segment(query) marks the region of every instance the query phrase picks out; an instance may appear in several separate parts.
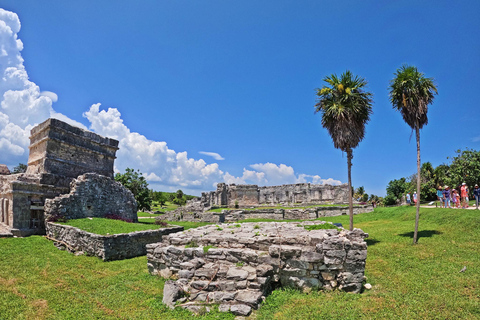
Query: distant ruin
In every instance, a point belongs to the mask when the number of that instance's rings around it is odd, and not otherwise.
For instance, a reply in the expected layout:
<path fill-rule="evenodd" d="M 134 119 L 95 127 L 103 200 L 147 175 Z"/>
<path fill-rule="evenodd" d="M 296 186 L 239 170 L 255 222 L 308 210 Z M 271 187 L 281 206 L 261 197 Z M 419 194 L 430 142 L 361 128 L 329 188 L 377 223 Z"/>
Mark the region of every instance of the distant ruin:
<path fill-rule="evenodd" d="M 344 204 L 348 203 L 348 184 L 343 184 L 338 186 L 304 183 L 275 186 L 242 185 L 218 183 L 216 191 L 207 192 L 203 192 L 201 197 L 191 200 L 186 204 L 187 210 L 200 211 L 208 210 L 212 207 L 222 207 L 237 208 L 284 205 L 295 206 L 302 206 L 320 204 Z"/>
<path fill-rule="evenodd" d="M 87 173 L 92 173 L 106 177 L 101 184 L 102 188 L 108 185 L 114 185 L 118 189 L 123 187 L 113 180 L 113 170 L 116 151 L 118 150 L 118 140 L 103 137 L 95 133 L 78 128 L 56 119 L 48 119 L 31 130 L 28 165 L 26 173 L 4 175 L 0 175 L 0 227 L 17 236 L 25 236 L 33 234 L 45 234 L 45 219 L 44 205 L 48 199 L 53 199 L 61 195 L 69 194 L 76 178 Z M 90 197 L 84 197 L 76 204 L 86 207 L 85 212 L 95 212 L 95 216 L 118 212 L 104 212 L 98 208 L 98 200 L 99 190 L 94 190 Z M 128 190 L 130 197 L 121 199 L 112 194 L 110 198 L 120 202 L 134 202 L 129 207 L 128 213 L 121 213 L 129 216 L 132 220 L 136 220 L 136 201 Z M 63 214 L 52 210 L 50 214 Z M 61 206 L 52 206 L 59 209 Z M 89 178 L 97 177 L 94 175 Z"/>

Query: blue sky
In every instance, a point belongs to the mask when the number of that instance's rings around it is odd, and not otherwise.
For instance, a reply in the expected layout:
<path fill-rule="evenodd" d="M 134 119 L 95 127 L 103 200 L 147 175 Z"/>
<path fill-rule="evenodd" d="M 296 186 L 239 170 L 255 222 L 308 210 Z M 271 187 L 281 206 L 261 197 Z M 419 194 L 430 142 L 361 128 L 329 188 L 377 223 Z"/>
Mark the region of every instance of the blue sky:
<path fill-rule="evenodd" d="M 321 127 L 319 115 L 314 114 L 315 88 L 321 87 L 324 76 L 349 70 L 369 81 L 368 90 L 374 94 L 373 114 L 366 128 L 366 137 L 354 151 L 352 178 L 354 187 L 363 185 L 368 193 L 383 195 L 390 180 L 410 175 L 416 171 L 416 151 L 415 136 L 389 102 L 388 86 L 394 72 L 405 63 L 414 65 L 428 77 L 434 77 L 439 92 L 429 110 L 429 123 L 421 132 L 422 161 L 430 161 L 434 166 L 447 162 L 457 149 L 480 149 L 480 117 L 475 99 L 480 83 L 479 1 L 277 1 L 118 1 L 2 0 L 0 7 L 17 15 L 22 27 L 17 33 L 15 17 L 3 10 L 0 27 L 0 68 L 3 78 L 0 88 L 0 162 L 12 167 L 28 159 L 28 132 L 33 125 L 53 116 L 75 122 L 100 134 L 119 139 L 121 148 L 117 154 L 116 169 L 122 171 L 127 167 L 139 168 L 147 177 L 152 188 L 163 191 L 182 189 L 192 194 L 213 190 L 216 182 L 254 183 L 258 185 L 303 182 L 334 183 L 347 182 L 347 157 L 335 148 L 326 130 Z M 12 77 L 11 67 L 24 73 L 22 77 Z"/>

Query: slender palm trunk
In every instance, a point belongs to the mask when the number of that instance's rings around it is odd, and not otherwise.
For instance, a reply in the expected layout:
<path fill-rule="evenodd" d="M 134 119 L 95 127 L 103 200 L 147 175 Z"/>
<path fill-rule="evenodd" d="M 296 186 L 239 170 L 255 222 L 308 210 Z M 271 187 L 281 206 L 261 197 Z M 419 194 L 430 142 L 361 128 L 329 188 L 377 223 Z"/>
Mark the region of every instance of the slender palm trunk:
<path fill-rule="evenodd" d="M 420 203 L 421 183 L 420 169 L 421 165 L 420 154 L 420 134 L 418 126 L 418 119 L 417 121 L 416 131 L 417 151 L 417 196 L 416 211 L 415 224 L 415 228 L 413 240 L 413 244 L 417 243 L 418 236 L 419 214 Z"/>
<path fill-rule="evenodd" d="M 352 190 L 351 175 L 351 171 L 353 154 L 352 149 L 348 149 L 347 152 L 348 173 L 348 183 L 349 203 L 349 213 L 350 221 L 349 230 L 353 232 L 353 201 Z"/>

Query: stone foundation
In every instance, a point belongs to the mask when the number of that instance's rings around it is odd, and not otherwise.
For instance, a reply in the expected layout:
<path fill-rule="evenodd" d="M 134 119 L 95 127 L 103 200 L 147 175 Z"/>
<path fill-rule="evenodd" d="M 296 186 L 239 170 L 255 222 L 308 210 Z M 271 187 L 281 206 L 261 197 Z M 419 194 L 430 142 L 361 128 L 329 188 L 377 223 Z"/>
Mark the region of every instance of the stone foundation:
<path fill-rule="evenodd" d="M 262 209 L 261 207 L 251 210 L 240 209 L 238 210 L 224 210 L 220 213 L 210 212 L 201 212 L 197 211 L 191 212 L 186 211 L 188 208 L 181 208 L 174 211 L 167 212 L 163 215 L 156 218 L 160 220 L 175 221 L 198 221 L 216 223 L 231 222 L 235 222 L 247 219 L 263 219 L 286 220 L 291 220 L 295 219 L 302 220 L 314 219 L 333 216 L 348 215 L 349 209 L 345 206 L 334 206 L 330 207 L 316 207 L 304 209 L 299 208 L 285 209 Z M 372 205 L 355 205 L 353 209 L 354 215 L 373 211 Z"/>
<path fill-rule="evenodd" d="M 150 243 L 154 243 L 162 240 L 162 236 L 172 233 L 183 231 L 184 227 L 173 227 L 161 229 L 134 232 L 126 234 L 106 235 L 107 236 L 90 233 L 74 227 L 47 222 L 46 227 L 47 237 L 55 242 L 58 247 L 66 247 L 70 252 L 82 253 L 98 257 L 105 261 L 119 260 L 146 255 L 146 245 Z"/>
<path fill-rule="evenodd" d="M 162 242 L 147 245 L 147 256 L 149 273 L 167 278 L 178 278 L 176 282 L 167 282 L 164 291 L 164 303 L 173 306 L 180 301 L 184 307 L 194 310 L 203 303 L 219 303 L 221 310 L 246 315 L 258 307 L 264 297 L 274 288 L 280 286 L 290 286 L 306 291 L 313 289 L 337 289 L 357 293 L 361 291 L 367 254 L 367 246 L 364 240 L 368 235 L 359 229 L 352 231 L 330 229 L 309 231 L 304 228 L 326 223 L 318 221 L 308 221 L 300 223 L 273 222 L 213 225 L 193 229 L 165 236 Z"/>

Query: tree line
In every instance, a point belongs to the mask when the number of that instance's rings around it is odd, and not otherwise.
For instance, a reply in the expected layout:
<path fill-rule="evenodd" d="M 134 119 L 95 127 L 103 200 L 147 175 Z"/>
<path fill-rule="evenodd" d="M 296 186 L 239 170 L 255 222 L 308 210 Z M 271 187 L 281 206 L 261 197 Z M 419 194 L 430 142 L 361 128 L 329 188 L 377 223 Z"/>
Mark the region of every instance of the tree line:
<path fill-rule="evenodd" d="M 456 155 L 452 158 L 446 157 L 452 160 L 450 164 L 443 163 L 434 168 L 430 162 L 424 162 L 421 167 L 420 174 L 420 194 L 418 191 L 416 183 L 417 177 L 416 173 L 410 176 L 392 180 L 388 184 L 386 190 L 386 196 L 383 201 L 385 205 L 393 205 L 399 203 L 405 194 L 416 192 L 420 195 L 420 201 L 433 201 L 437 199 L 436 195 L 436 191 L 439 186 L 443 188 L 446 184 L 453 189 L 459 190 L 462 183 L 465 182 L 471 193 L 476 183 L 480 185 L 480 151 L 466 148 L 465 150 L 455 150 Z"/>

